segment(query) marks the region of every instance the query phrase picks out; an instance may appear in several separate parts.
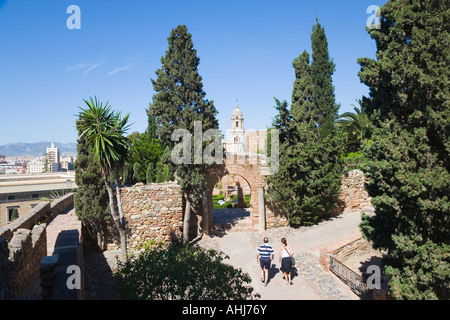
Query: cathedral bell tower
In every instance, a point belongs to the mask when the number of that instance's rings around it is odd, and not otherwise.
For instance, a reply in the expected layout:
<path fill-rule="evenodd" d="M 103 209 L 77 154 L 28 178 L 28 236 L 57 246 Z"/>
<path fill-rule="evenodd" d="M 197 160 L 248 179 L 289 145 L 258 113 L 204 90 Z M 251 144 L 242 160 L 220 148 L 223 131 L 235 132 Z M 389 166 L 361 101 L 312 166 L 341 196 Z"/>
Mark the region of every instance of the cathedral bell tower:
<path fill-rule="evenodd" d="M 242 112 L 239 108 L 238 102 L 236 103 L 236 107 L 232 114 L 231 121 L 231 126 L 229 146 L 227 151 L 233 153 L 245 153 L 245 138 L 244 123 L 243 125 L 244 120 Z"/>

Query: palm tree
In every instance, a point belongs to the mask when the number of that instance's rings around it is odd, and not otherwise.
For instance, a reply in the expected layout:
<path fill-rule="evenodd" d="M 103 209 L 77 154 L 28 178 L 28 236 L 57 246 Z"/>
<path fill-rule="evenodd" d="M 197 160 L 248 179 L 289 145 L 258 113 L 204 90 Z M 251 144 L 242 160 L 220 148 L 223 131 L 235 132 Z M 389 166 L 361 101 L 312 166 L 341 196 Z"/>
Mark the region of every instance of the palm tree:
<path fill-rule="evenodd" d="M 362 142 L 368 143 L 370 139 L 371 133 L 370 125 L 371 123 L 369 118 L 367 114 L 360 108 L 352 104 L 355 113 L 347 112 L 342 114 L 336 122 L 337 126 L 343 129 L 347 136 L 347 146 L 356 146 L 358 149 Z M 357 101 L 361 105 L 361 101 Z"/>
<path fill-rule="evenodd" d="M 122 261 L 126 262 L 127 258 L 127 250 L 125 224 L 120 197 L 120 190 L 118 180 L 118 173 L 119 169 L 124 163 L 129 150 L 129 141 L 125 134 L 129 127 L 128 122 L 129 114 L 122 117 L 121 113 L 113 112 L 107 102 L 104 106 L 96 97 L 94 101 L 91 96 L 90 101 L 84 100 L 87 106 L 86 110 L 80 107 L 79 120 L 76 125 L 80 133 L 79 139 L 84 138 L 86 143 L 100 167 L 105 183 L 109 197 L 109 204 L 112 217 L 120 236 Z M 117 208 L 114 199 L 113 187 L 110 181 L 110 175 L 114 175 L 115 184 Z"/>

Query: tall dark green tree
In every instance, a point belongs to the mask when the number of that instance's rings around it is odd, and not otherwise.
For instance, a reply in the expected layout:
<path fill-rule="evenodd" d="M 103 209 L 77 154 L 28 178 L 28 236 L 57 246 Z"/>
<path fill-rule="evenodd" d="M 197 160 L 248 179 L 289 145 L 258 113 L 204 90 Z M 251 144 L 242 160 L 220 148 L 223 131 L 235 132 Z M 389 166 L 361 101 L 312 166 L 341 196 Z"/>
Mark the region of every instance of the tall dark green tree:
<path fill-rule="evenodd" d="M 154 167 L 153 163 L 149 163 L 148 167 L 147 168 L 146 179 L 146 183 L 149 184 L 154 182 Z"/>
<path fill-rule="evenodd" d="M 74 164 L 75 174 L 75 180 L 78 187 L 74 197 L 74 205 L 76 214 L 78 218 L 83 224 L 88 232 L 92 236 L 96 238 L 98 247 L 102 248 L 102 226 L 103 222 L 110 219 L 110 213 L 108 199 L 108 194 L 104 183 L 103 176 L 98 165 L 90 152 L 84 138 L 79 137 L 77 147 L 77 159 Z"/>
<path fill-rule="evenodd" d="M 332 76 L 335 70 L 335 65 L 329 55 L 328 42 L 323 26 L 319 22 L 318 18 L 316 18 L 316 24 L 313 25 L 311 39 L 312 50 L 311 75 L 313 79 L 313 98 L 320 115 L 318 122 L 319 126 L 326 126 L 328 130 L 332 130 L 334 122 L 338 116 L 339 105 L 335 103 L 334 87 L 332 83 Z"/>
<path fill-rule="evenodd" d="M 151 104 L 147 110 L 146 110 L 148 118 L 148 124 L 146 132 L 147 135 L 151 142 L 152 141 L 156 139 L 157 139 L 157 129 L 156 120 L 154 115 L 151 111 Z"/>
<path fill-rule="evenodd" d="M 309 60 L 309 54 L 305 51 L 293 61 L 296 76 L 292 96 L 292 103 L 290 111 L 289 122 L 284 130 L 286 139 L 280 143 L 280 163 L 278 172 L 268 178 L 269 184 L 268 201 L 274 207 L 287 213 L 291 224 L 298 225 L 310 225 L 327 216 L 335 207 L 340 189 L 341 169 L 338 160 L 340 153 L 339 140 L 336 140 L 336 135 L 322 134 L 324 128 L 319 125 L 324 116 L 323 112 L 318 108 L 314 98 L 314 83 L 312 73 L 312 67 Z M 274 123 L 275 128 L 279 125 Z M 279 109 L 283 112 L 287 111 Z"/>
<path fill-rule="evenodd" d="M 140 174 L 141 169 L 141 165 L 137 162 L 133 164 L 133 180 L 136 182 L 141 182 L 141 172 Z"/>
<path fill-rule="evenodd" d="M 172 30 L 168 39 L 168 49 L 161 59 L 162 67 L 156 71 L 157 79 L 152 81 L 155 93 L 149 108 L 149 115 L 155 118 L 158 135 L 165 150 L 171 151 L 178 142 L 172 140 L 172 134 L 175 129 L 186 129 L 192 136 L 194 133 L 194 121 L 201 121 L 202 133 L 209 129 L 218 128 L 218 123 L 216 116 L 218 112 L 214 106 L 214 102 L 206 100 L 206 94 L 203 89 L 202 79 L 198 71 L 198 67 L 200 60 L 194 47 L 191 34 L 189 34 L 185 25 L 180 25 Z M 209 166 L 204 163 L 182 163 L 174 165 L 170 159 L 170 155 L 166 153 L 165 162 L 175 168 L 186 200 L 186 205 L 184 217 L 183 236 L 183 242 L 188 241 L 191 206 L 201 205 L 201 197 L 202 191 L 205 186 L 204 177 Z M 195 144 L 191 144 L 192 149 Z"/>
<path fill-rule="evenodd" d="M 368 191 L 375 209 L 375 215 L 370 217 L 363 215 L 362 232 L 378 248 L 386 249 L 389 254 L 385 269 L 393 297 L 399 299 L 450 299 L 450 208 L 449 202 L 450 188 L 450 105 L 449 92 L 450 38 L 449 34 L 450 26 L 448 2 L 443 0 L 391 0 L 381 7 L 381 28 L 369 30 L 370 36 L 375 40 L 377 48 L 376 60 L 360 57 L 361 70 L 359 74 L 361 81 L 370 88 L 370 98 L 365 98 L 368 112 L 375 127 L 372 137 L 372 144 L 364 150 L 368 159 L 365 171 L 369 179 Z"/>

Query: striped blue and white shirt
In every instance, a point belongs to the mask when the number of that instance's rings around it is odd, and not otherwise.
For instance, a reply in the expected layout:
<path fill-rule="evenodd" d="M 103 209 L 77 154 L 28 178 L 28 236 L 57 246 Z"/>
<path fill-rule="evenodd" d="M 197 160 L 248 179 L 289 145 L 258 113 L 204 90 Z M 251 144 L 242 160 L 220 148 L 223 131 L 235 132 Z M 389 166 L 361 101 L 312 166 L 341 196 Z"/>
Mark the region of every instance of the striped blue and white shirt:
<path fill-rule="evenodd" d="M 264 243 L 260 245 L 258 249 L 258 253 L 261 258 L 270 258 L 270 254 L 271 256 L 274 252 L 274 251 L 271 245 L 267 244 L 268 243 Z"/>

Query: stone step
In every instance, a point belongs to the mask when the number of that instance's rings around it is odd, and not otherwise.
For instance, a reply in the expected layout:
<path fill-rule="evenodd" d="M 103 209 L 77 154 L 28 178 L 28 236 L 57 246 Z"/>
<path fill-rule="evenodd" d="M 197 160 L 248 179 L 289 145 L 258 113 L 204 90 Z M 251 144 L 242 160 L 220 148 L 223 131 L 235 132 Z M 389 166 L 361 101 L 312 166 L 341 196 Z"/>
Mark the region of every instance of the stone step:
<path fill-rule="evenodd" d="M 218 224 L 214 225 L 214 232 L 224 233 L 235 232 L 248 232 L 255 231 L 255 229 L 253 225 L 252 220 L 250 217 L 245 217 L 247 218 L 237 220 L 234 222 Z"/>

